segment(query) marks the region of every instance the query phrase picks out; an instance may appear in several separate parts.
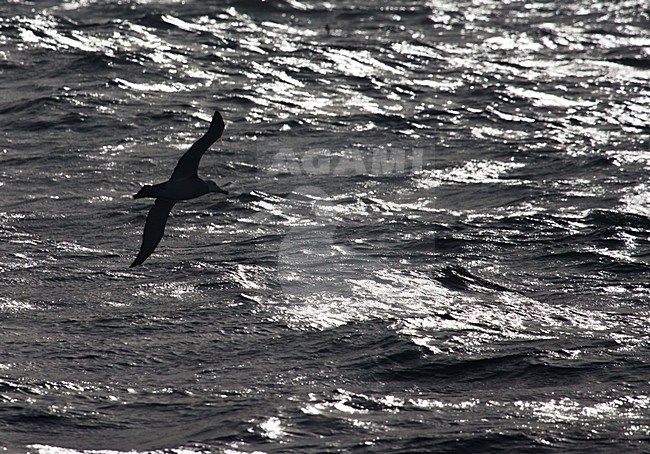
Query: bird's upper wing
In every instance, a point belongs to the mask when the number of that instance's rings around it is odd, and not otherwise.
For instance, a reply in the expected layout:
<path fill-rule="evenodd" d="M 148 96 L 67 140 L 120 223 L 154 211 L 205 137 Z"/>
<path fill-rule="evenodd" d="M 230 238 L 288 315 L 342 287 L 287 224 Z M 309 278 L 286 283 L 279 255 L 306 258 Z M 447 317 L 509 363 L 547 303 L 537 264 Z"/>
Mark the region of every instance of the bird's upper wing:
<path fill-rule="evenodd" d="M 218 111 L 214 114 L 208 131 L 197 141 L 191 147 L 179 160 L 170 179 L 183 179 L 197 175 L 199 163 L 206 150 L 217 140 L 221 137 L 225 126 L 222 117 Z"/>
<path fill-rule="evenodd" d="M 129 267 L 134 267 L 144 262 L 153 252 L 159 243 L 163 235 L 168 217 L 176 201 L 163 199 L 157 199 L 155 203 L 148 213 L 141 246 L 138 255 Z"/>

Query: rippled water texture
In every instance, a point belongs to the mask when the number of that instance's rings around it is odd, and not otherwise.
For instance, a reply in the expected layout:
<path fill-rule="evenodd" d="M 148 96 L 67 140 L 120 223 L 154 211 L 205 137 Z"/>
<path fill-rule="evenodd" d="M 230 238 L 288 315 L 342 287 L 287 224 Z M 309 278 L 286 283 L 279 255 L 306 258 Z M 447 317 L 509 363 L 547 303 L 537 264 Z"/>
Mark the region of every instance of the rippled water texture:
<path fill-rule="evenodd" d="M 62 453 L 93 452 L 359 452 L 404 453 L 427 452 L 650 452 L 650 181 L 650 30 L 647 1 L 395 1 L 383 7 L 378 2 L 297 0 L 208 2 L 83 0 L 68 2 L 14 0 L 0 4 L 0 430 L 0 445 L 10 452 Z M 150 200 L 130 197 L 143 185 L 167 180 L 181 153 L 205 131 L 215 108 L 226 117 L 226 133 L 203 158 L 199 172 L 231 191 L 176 204 L 159 248 L 140 268 L 127 268 L 137 252 Z"/>

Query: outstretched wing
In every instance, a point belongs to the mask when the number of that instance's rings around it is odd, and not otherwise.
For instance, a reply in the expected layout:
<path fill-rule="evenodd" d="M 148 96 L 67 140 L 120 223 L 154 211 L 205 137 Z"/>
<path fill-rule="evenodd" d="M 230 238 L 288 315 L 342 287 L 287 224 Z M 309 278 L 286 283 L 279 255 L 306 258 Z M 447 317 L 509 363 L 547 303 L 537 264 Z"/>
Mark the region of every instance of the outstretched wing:
<path fill-rule="evenodd" d="M 183 179 L 197 175 L 198 167 L 201 159 L 206 150 L 217 140 L 221 137 L 225 126 L 223 119 L 220 113 L 217 110 L 214 115 L 210 126 L 207 132 L 197 141 L 191 147 L 179 160 L 170 179 Z"/>
<path fill-rule="evenodd" d="M 168 217 L 176 201 L 163 199 L 157 199 L 155 203 L 148 213 L 141 246 L 138 255 L 130 266 L 131 268 L 141 264 L 152 254 L 159 243 L 163 235 Z"/>

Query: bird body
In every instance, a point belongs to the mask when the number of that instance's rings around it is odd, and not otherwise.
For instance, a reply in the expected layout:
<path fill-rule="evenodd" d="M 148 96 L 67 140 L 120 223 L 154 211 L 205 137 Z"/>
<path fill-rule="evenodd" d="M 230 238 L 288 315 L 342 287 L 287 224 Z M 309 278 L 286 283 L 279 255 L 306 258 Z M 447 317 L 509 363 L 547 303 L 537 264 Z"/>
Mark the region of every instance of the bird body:
<path fill-rule="evenodd" d="M 210 192 L 217 192 L 226 193 L 228 192 L 220 188 L 212 180 L 203 180 L 197 177 L 183 179 L 171 179 L 166 182 L 154 185 L 144 185 L 133 197 L 137 199 L 146 197 L 159 198 L 178 201 L 181 200 L 187 200 L 199 197 Z"/>
<path fill-rule="evenodd" d="M 166 182 L 153 185 L 145 185 L 132 197 L 136 199 L 148 197 L 156 199 L 154 206 L 150 209 L 145 226 L 142 243 L 137 257 L 129 267 L 133 267 L 141 264 L 152 254 L 162 238 L 168 217 L 173 207 L 178 201 L 192 199 L 213 192 L 228 194 L 213 181 L 209 180 L 204 180 L 198 177 L 198 166 L 203 155 L 215 141 L 221 137 L 225 126 L 221 115 L 217 110 L 214 115 L 209 129 L 180 159 L 170 179 Z"/>

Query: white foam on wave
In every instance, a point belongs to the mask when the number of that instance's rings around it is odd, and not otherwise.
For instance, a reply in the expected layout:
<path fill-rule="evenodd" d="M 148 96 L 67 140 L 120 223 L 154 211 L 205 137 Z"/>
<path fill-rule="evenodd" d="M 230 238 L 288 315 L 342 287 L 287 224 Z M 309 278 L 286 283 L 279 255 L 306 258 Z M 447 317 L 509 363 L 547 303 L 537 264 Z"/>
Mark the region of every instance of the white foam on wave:
<path fill-rule="evenodd" d="M 88 450 L 80 450 L 40 444 L 35 444 L 27 446 L 38 454 L 162 454 L 170 452 L 168 449 L 158 450 L 149 450 L 145 451 L 131 450 L 126 451 L 120 450 L 96 450 L 92 449 Z M 203 452 L 203 450 L 179 447 L 180 448 L 174 448 L 170 450 L 176 454 L 195 454 Z"/>
<path fill-rule="evenodd" d="M 481 183 L 522 184 L 521 180 L 506 179 L 502 178 L 509 172 L 515 169 L 525 167 L 525 163 L 515 162 L 484 160 L 471 160 L 460 166 L 436 170 L 423 170 L 416 183 L 419 188 L 433 188 L 443 184 L 456 183 Z"/>

